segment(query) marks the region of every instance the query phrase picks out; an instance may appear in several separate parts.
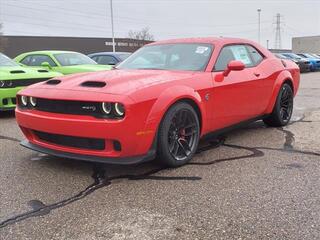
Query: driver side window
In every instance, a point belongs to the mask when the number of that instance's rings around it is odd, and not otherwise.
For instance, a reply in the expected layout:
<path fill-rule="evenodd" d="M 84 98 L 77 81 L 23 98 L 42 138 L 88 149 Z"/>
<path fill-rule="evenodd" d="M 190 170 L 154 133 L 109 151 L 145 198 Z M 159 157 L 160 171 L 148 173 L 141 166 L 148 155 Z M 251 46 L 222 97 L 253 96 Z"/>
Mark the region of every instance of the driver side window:
<path fill-rule="evenodd" d="M 253 66 L 253 63 L 251 59 L 247 49 L 245 45 L 228 45 L 223 48 L 220 53 L 216 62 L 214 69 L 214 71 L 224 71 L 227 67 L 228 63 L 233 60 L 237 60 L 241 61 L 246 65 L 244 66 L 249 67 Z"/>

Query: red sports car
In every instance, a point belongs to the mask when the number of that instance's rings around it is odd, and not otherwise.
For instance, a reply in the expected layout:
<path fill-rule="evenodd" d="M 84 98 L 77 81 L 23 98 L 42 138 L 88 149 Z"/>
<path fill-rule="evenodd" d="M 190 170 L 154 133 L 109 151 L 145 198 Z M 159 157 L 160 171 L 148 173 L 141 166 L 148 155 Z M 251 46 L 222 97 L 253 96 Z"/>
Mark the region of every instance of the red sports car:
<path fill-rule="evenodd" d="M 196 38 L 155 42 L 140 49 L 111 71 L 79 74 L 61 77 L 31 86 L 21 91 L 18 96 L 18 106 L 16 110 L 17 121 L 27 139 L 21 145 L 36 151 L 61 157 L 118 164 L 130 164 L 154 159 L 157 155 L 164 164 L 172 167 L 183 165 L 191 159 L 197 148 L 199 139 L 208 136 L 213 136 L 240 124 L 261 119 L 269 126 L 279 127 L 287 124 L 290 120 L 293 109 L 293 99 L 298 89 L 300 77 L 299 67 L 291 61 L 278 59 L 269 51 L 252 41 L 228 38 Z"/>

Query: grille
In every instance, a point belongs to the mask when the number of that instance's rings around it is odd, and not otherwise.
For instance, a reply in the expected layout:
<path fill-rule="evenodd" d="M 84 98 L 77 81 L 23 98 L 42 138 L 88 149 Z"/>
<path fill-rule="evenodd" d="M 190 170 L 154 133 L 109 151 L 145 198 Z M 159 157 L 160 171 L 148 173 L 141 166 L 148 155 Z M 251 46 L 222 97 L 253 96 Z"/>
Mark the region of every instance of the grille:
<path fill-rule="evenodd" d="M 11 86 L 8 86 L 8 88 L 12 88 L 19 87 L 27 86 L 37 83 L 42 82 L 46 80 L 48 80 L 48 78 L 43 78 L 39 79 L 24 79 L 16 80 L 12 81 L 12 82 Z"/>
<path fill-rule="evenodd" d="M 39 139 L 49 143 L 57 144 L 58 145 L 76 148 L 94 150 L 104 150 L 105 148 L 105 143 L 104 139 L 90 138 L 79 137 L 63 135 L 47 133 L 45 132 L 35 131 L 34 129 L 34 133 Z"/>
<path fill-rule="evenodd" d="M 47 112 L 58 113 L 66 114 L 83 115 L 90 115 L 96 117 L 103 117 L 103 113 L 101 107 L 101 103 L 95 102 L 74 101 L 58 100 L 53 100 L 47 99 L 37 98 L 37 105 L 34 109 L 41 111 Z"/>

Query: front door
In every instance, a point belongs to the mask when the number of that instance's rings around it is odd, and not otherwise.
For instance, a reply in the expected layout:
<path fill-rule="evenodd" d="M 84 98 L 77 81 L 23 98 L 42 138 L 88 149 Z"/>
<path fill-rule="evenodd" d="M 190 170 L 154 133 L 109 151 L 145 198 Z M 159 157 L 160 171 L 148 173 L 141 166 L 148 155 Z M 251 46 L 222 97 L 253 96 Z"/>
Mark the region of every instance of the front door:
<path fill-rule="evenodd" d="M 224 128 L 241 122 L 256 117 L 261 109 L 262 105 L 260 97 L 264 99 L 264 96 L 259 96 L 258 91 L 258 83 L 260 79 L 260 74 L 256 70 L 255 64 L 246 45 L 226 45 L 221 51 L 216 62 L 214 70 L 212 74 L 213 81 L 212 98 L 214 99 L 210 108 L 212 110 L 211 114 L 212 118 L 212 129 L 214 130 Z M 246 65 L 245 69 L 240 71 L 232 71 L 226 76 L 222 76 L 223 71 L 227 68 L 228 63 L 233 60 L 240 60 Z"/>

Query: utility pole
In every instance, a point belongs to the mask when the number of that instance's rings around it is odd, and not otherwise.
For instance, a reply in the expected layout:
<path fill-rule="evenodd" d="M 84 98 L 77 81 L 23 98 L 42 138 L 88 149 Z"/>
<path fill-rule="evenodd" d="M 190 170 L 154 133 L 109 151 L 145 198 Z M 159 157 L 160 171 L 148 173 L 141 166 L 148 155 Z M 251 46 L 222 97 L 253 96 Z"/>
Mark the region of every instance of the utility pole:
<path fill-rule="evenodd" d="M 260 44 L 261 32 L 261 9 L 257 9 L 258 15 L 258 41 Z"/>
<path fill-rule="evenodd" d="M 115 52 L 115 41 L 114 32 L 114 28 L 113 13 L 113 0 L 110 0 L 110 6 L 111 16 L 111 20 L 112 36 L 112 40 L 113 52 Z"/>
<path fill-rule="evenodd" d="M 281 16 L 279 12 L 276 16 L 276 29 L 275 42 L 275 46 L 274 44 L 275 49 L 280 49 L 282 48 L 281 31 Z"/>

